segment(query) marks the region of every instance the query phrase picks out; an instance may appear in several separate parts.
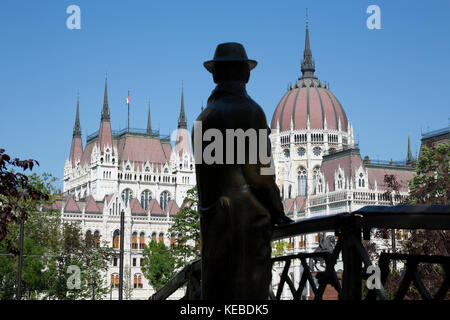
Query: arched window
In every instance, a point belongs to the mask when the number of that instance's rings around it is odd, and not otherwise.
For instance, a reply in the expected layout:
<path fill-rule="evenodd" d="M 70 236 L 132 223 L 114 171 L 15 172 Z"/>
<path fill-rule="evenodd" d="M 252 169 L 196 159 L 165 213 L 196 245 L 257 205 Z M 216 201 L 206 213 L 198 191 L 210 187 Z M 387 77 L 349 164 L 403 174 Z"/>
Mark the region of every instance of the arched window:
<path fill-rule="evenodd" d="M 293 186 L 289 185 L 288 190 L 288 198 L 291 199 L 291 195 L 292 187 Z"/>
<path fill-rule="evenodd" d="M 164 242 L 164 234 L 161 232 L 159 235 L 158 242 L 160 243 Z"/>
<path fill-rule="evenodd" d="M 142 279 L 142 278 L 141 274 L 135 274 L 134 277 L 134 286 L 135 290 L 137 288 L 143 288 Z"/>
<path fill-rule="evenodd" d="M 156 232 L 153 232 L 152 235 L 152 242 L 156 242 Z"/>
<path fill-rule="evenodd" d="M 119 286 L 119 275 L 117 274 L 111 274 L 111 288 L 118 288 Z"/>
<path fill-rule="evenodd" d="M 99 248 L 100 248 L 100 233 L 97 229 L 94 233 L 93 239 L 94 245 L 94 247 Z"/>
<path fill-rule="evenodd" d="M 173 234 L 172 234 L 170 238 L 170 248 L 173 250 L 175 247 L 175 238 Z"/>
<path fill-rule="evenodd" d="M 170 193 L 167 191 L 165 191 L 161 193 L 160 198 L 160 205 L 162 210 L 164 211 L 166 208 L 168 203 L 171 199 Z"/>
<path fill-rule="evenodd" d="M 307 194 L 307 174 L 306 167 L 305 169 L 302 165 L 298 170 L 298 195 L 301 196 L 306 196 Z"/>
<path fill-rule="evenodd" d="M 343 178 L 341 174 L 340 173 L 338 174 L 337 187 L 338 189 L 342 189 L 343 187 Z"/>
<path fill-rule="evenodd" d="M 120 233 L 118 229 L 114 231 L 113 236 L 113 248 L 118 249 L 119 249 L 120 235 Z"/>
<path fill-rule="evenodd" d="M 287 158 L 291 157 L 290 156 L 290 150 L 288 149 L 284 149 L 283 153 L 284 151 L 284 156 Z"/>
<path fill-rule="evenodd" d="M 148 205 L 151 199 L 152 199 L 151 192 L 148 190 L 144 190 L 141 194 L 141 204 L 144 210 L 146 210 L 148 209 Z"/>
<path fill-rule="evenodd" d="M 364 189 L 365 185 L 365 182 L 363 173 L 360 173 L 359 176 L 359 184 L 358 182 L 359 187 L 363 187 Z"/>
<path fill-rule="evenodd" d="M 141 249 L 142 250 L 146 248 L 145 240 L 145 236 L 144 232 L 141 232 L 139 236 L 139 249 Z"/>
<path fill-rule="evenodd" d="M 133 194 L 131 189 L 128 188 L 122 191 L 122 200 L 124 201 L 125 205 L 125 206 L 129 206 L 128 205 L 131 200 L 133 196 Z"/>
<path fill-rule="evenodd" d="M 317 189 L 318 181 L 320 173 L 320 168 L 319 166 L 315 166 L 313 170 L 313 192 L 316 193 L 317 193 Z"/>
<path fill-rule="evenodd" d="M 93 247 L 94 243 L 93 242 L 93 236 L 91 231 L 89 229 L 86 233 L 85 238 L 85 242 L 87 247 Z"/>
<path fill-rule="evenodd" d="M 150 172 L 150 168 L 148 166 L 145 168 L 145 172 Z"/>
<path fill-rule="evenodd" d="M 133 232 L 132 235 L 132 249 L 136 249 L 138 248 L 137 237 L 137 232 Z"/>

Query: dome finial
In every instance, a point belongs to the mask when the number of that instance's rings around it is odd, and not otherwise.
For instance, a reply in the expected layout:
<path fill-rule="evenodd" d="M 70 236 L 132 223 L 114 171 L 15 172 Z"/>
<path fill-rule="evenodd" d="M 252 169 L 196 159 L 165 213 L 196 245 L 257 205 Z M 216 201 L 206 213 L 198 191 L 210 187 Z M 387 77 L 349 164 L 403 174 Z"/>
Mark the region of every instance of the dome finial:
<path fill-rule="evenodd" d="M 308 12 L 306 7 L 306 25 L 305 42 L 305 46 L 303 55 L 303 59 L 301 63 L 301 67 L 302 77 L 305 78 L 309 78 L 314 77 L 315 67 L 315 63 L 312 57 L 312 53 L 310 48 L 309 33 L 309 27 Z"/>

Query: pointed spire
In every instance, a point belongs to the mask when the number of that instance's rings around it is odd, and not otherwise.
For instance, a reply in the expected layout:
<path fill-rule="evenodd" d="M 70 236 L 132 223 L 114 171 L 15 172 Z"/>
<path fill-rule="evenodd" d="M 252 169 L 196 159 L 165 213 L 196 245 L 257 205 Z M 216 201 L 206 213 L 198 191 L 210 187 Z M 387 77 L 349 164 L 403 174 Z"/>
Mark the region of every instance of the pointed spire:
<path fill-rule="evenodd" d="M 183 84 L 182 86 L 181 101 L 180 114 L 178 120 L 178 128 L 182 128 L 187 129 L 187 125 L 185 113 L 184 108 L 184 95 Z"/>
<path fill-rule="evenodd" d="M 105 82 L 104 99 L 102 111 L 101 118 L 102 121 L 110 121 L 110 115 L 108 102 L 107 83 L 107 77 L 105 77 Z"/>
<path fill-rule="evenodd" d="M 151 119 L 150 106 L 150 102 L 149 100 L 148 111 L 147 127 L 147 134 L 151 135 L 150 134 L 152 133 L 151 124 Z"/>
<path fill-rule="evenodd" d="M 315 67 L 315 63 L 312 57 L 312 53 L 310 47 L 309 33 L 308 24 L 309 24 L 308 19 L 308 12 L 306 8 L 306 29 L 305 42 L 305 46 L 303 55 L 303 59 L 301 63 L 301 68 L 302 76 L 303 78 L 314 77 Z"/>
<path fill-rule="evenodd" d="M 409 164 L 413 162 L 414 160 L 412 155 L 410 139 L 410 137 L 408 134 L 408 149 L 406 163 Z"/>
<path fill-rule="evenodd" d="M 81 137 L 81 130 L 79 114 L 79 95 L 77 95 L 77 100 L 76 117 L 75 122 L 73 130 L 73 137 Z"/>

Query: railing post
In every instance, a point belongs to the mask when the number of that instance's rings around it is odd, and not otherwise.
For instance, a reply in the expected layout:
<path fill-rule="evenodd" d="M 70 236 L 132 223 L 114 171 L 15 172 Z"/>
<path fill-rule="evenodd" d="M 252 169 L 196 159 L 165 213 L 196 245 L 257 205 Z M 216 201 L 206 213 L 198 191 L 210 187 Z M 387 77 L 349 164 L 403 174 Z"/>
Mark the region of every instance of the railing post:
<path fill-rule="evenodd" d="M 361 223 L 360 225 L 361 216 L 347 215 L 341 218 L 340 226 L 343 245 L 342 250 L 343 271 L 342 286 L 342 300 L 361 300 L 362 296 L 362 261 L 357 250 L 356 244 L 361 241 Z"/>

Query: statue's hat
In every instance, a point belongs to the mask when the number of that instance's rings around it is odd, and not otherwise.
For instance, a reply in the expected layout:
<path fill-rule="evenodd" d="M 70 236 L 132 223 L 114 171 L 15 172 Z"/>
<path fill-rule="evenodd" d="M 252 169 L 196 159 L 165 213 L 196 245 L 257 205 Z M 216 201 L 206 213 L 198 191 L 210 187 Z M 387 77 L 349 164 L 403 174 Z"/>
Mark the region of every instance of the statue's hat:
<path fill-rule="evenodd" d="M 213 72 L 214 66 L 216 63 L 227 62 L 246 62 L 251 70 L 257 65 L 257 61 L 248 59 L 245 49 L 242 44 L 234 42 L 225 43 L 219 44 L 216 48 L 213 60 L 210 60 L 203 63 L 204 67 L 210 72 Z"/>

